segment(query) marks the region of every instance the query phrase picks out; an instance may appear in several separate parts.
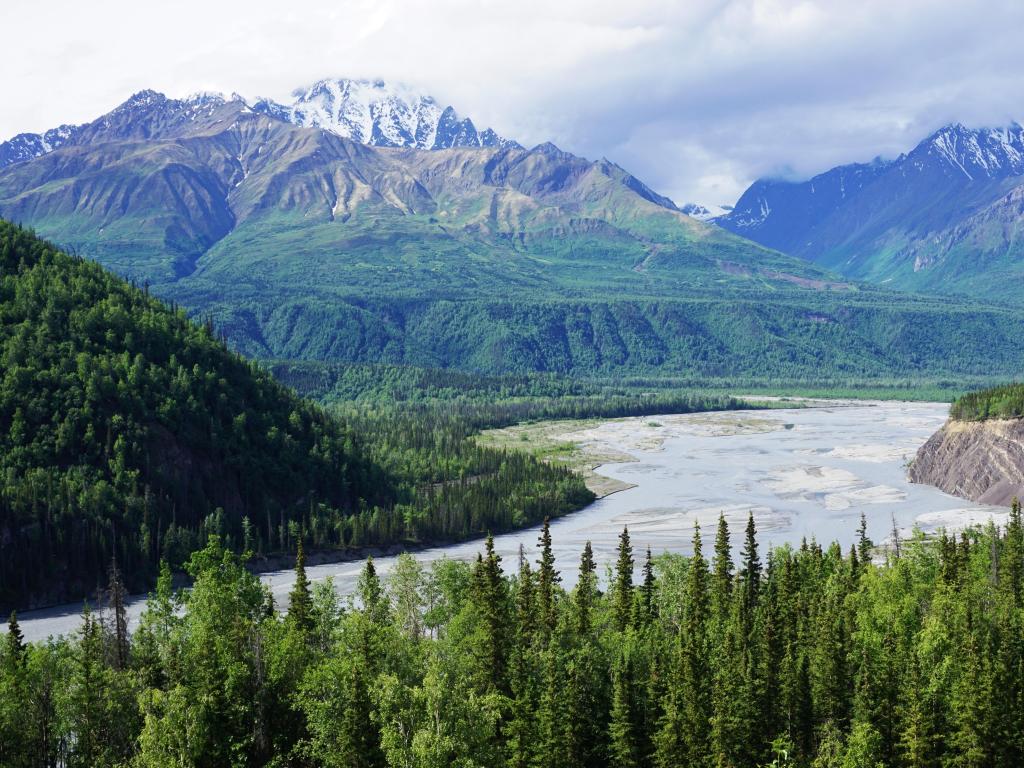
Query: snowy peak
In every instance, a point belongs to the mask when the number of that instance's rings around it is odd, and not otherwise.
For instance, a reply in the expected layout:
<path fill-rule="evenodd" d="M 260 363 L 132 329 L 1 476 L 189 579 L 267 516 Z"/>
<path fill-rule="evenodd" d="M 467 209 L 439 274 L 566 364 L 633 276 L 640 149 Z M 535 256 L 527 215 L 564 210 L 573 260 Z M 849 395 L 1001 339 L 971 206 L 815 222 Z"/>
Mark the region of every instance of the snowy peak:
<path fill-rule="evenodd" d="M 316 127 L 358 142 L 375 146 L 438 149 L 461 147 L 518 146 L 489 129 L 480 132 L 469 118 L 461 118 L 451 106 L 442 108 L 434 98 L 401 84 L 390 84 L 380 80 L 331 79 L 318 81 L 308 88 L 295 90 L 292 104 L 282 104 L 265 99 L 258 100 L 252 106 L 253 110 L 303 126 Z"/>
<path fill-rule="evenodd" d="M 140 90 L 114 109 L 91 123 L 76 126 L 64 125 L 41 134 L 21 134 L 0 144 L 0 168 L 39 157 L 68 144 L 85 143 L 103 138 L 150 138 L 176 130 L 190 130 L 189 125 L 204 121 L 210 124 L 232 112 L 251 111 L 300 126 L 318 128 L 361 143 L 384 147 L 400 147 L 431 150 L 458 147 L 520 147 L 517 143 L 502 137 L 491 129 L 479 130 L 469 118 L 462 118 L 452 106 L 442 107 L 434 98 L 406 86 L 368 80 L 331 79 L 294 91 L 292 103 L 284 104 L 262 98 L 251 103 L 235 93 L 199 92 L 182 99 L 173 99 L 153 90 Z"/>
<path fill-rule="evenodd" d="M 971 129 L 959 123 L 946 126 L 935 132 L 911 152 L 907 159 L 919 163 L 926 157 L 934 158 L 948 165 L 955 173 L 962 174 L 969 180 L 980 178 L 1000 178 L 1024 174 L 1024 128 L 1015 122 L 1006 127 Z"/>
<path fill-rule="evenodd" d="M 720 216 L 726 215 L 732 210 L 732 206 L 723 206 L 717 205 L 709 207 L 702 204 L 690 202 L 679 207 L 679 210 L 683 213 L 698 220 L 707 222 L 712 221 Z"/>
<path fill-rule="evenodd" d="M 0 168 L 16 163 L 30 160 L 48 153 L 74 140 L 82 126 L 62 125 L 57 128 L 51 129 L 42 134 L 23 133 L 16 136 L 0 145 Z"/>

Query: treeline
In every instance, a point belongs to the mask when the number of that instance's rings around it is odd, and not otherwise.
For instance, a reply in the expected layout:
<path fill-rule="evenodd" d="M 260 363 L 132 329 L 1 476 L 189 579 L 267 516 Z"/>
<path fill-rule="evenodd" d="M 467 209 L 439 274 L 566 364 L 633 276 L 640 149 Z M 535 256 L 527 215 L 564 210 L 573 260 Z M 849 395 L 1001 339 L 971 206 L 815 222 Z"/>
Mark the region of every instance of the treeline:
<path fill-rule="evenodd" d="M 593 498 L 576 475 L 525 457 L 469 448 L 446 455 L 439 448 L 424 452 L 407 443 L 399 457 L 373 447 L 378 427 L 363 420 L 357 429 L 296 396 L 260 368 L 228 350 L 209 324 L 198 324 L 94 264 L 63 253 L 19 227 L 0 222 L 0 606 L 23 606 L 83 597 L 93 591 L 113 558 L 121 565 L 130 591 L 150 587 L 162 558 L 177 568 L 214 533 L 231 549 L 266 553 L 292 551 L 298 530 L 306 530 L 310 545 L 333 548 L 462 538 L 533 522 L 578 508 Z M 461 438 L 436 434 L 415 444 L 449 446 Z"/>
<path fill-rule="evenodd" d="M 736 558 L 722 517 L 709 555 L 697 530 L 693 556 L 636 554 L 624 529 L 610 582 L 602 592 L 589 543 L 581 555 L 579 581 L 570 591 L 562 587 L 546 525 L 535 552 L 504 564 L 489 539 L 474 564 L 440 560 L 427 569 L 405 554 L 383 582 L 369 560 L 358 583 L 358 601 L 342 605 L 330 583 L 309 584 L 301 548 L 288 606 L 275 606 L 268 590 L 215 538 L 189 561 L 194 588 L 175 593 L 166 567 L 135 633 L 127 633 L 116 572 L 105 611 L 86 614 L 75 637 L 25 645 L 14 617 L 0 653 L 0 764 L 7 766 L 328 766 L 444 768 L 455 766 L 640 768 L 794 766 L 830 768 L 1018 766 L 1024 756 L 1024 526 L 1016 503 L 1006 525 L 901 543 L 878 565 L 862 519 L 859 540 L 848 552 L 810 542 L 760 552 L 752 517 Z"/>
<path fill-rule="evenodd" d="M 673 298 L 644 297 L 599 287 L 563 292 L 559 299 L 533 287 L 489 297 L 477 288 L 456 298 L 417 298 L 355 291 L 349 285 L 343 293 L 308 285 L 300 292 L 278 291 L 272 298 L 253 296 L 250 288 L 217 284 L 215 290 L 177 284 L 161 288 L 191 307 L 210 312 L 235 347 L 252 358 L 361 363 L 392 363 L 438 369 L 456 369 L 498 375 L 543 372 L 573 378 L 676 378 L 692 380 L 859 381 L 874 379 L 980 379 L 1015 376 L 1024 360 L 1024 318 L 1006 309 L 869 290 L 848 292 L 799 291 L 745 292 L 714 287 L 689 289 Z"/>
<path fill-rule="evenodd" d="M 965 394 L 956 400 L 951 407 L 950 415 L 954 419 L 962 421 L 982 421 L 990 419 L 1008 419 L 1024 417 L 1024 384 L 1013 383 Z"/>
<path fill-rule="evenodd" d="M 506 400 L 516 398 L 551 398 L 571 396 L 630 393 L 629 388 L 601 385 L 585 380 L 560 377 L 549 374 L 531 374 L 494 376 L 465 371 L 400 365 L 291 360 L 287 361 L 266 361 L 265 365 L 276 379 L 306 396 L 322 402 L 352 402 L 361 401 L 402 403 L 459 400 Z"/>

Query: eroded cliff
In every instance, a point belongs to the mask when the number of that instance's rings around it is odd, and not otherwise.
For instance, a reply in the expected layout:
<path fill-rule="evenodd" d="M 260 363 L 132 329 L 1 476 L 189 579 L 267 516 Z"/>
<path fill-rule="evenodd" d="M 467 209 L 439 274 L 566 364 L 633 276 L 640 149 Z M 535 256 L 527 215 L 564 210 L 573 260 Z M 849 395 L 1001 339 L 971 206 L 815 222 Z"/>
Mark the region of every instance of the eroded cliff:
<path fill-rule="evenodd" d="M 1008 506 L 1014 496 L 1024 498 L 1024 419 L 974 422 L 949 421 L 919 449 L 909 473 L 912 482 L 930 484 L 948 493 L 983 503 Z"/>

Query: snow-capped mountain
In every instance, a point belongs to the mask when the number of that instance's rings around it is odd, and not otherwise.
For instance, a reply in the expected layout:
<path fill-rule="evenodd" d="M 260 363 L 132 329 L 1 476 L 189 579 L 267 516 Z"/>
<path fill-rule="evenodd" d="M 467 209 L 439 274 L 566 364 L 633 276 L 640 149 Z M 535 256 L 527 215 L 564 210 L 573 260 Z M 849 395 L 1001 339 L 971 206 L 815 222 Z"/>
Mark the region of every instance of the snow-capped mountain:
<path fill-rule="evenodd" d="M 51 129 L 42 134 L 23 133 L 16 136 L 0 145 L 0 167 L 38 157 L 56 149 L 73 139 L 80 126 L 62 125 L 57 128 Z"/>
<path fill-rule="evenodd" d="M 897 159 L 839 166 L 802 182 L 762 178 L 751 185 L 730 213 L 715 220 L 719 225 L 762 244 L 843 272 L 848 276 L 877 281 L 898 287 L 934 290 L 1014 293 L 1024 272 L 1024 213 L 1015 190 L 1024 189 L 1024 128 L 1016 122 L 1000 128 L 970 128 L 956 122 L 936 131 Z"/>
<path fill-rule="evenodd" d="M 198 121 L 207 120 L 230 104 L 240 105 L 243 99 L 235 93 L 230 96 L 206 92 L 194 94 L 183 99 L 173 99 L 152 90 L 145 90 L 137 93 L 110 112 L 91 122 L 79 125 L 63 125 L 40 134 L 22 133 L 0 144 L 0 168 L 40 157 L 62 147 L 106 141 L 130 139 L 147 139 L 157 134 L 192 126 Z"/>
<path fill-rule="evenodd" d="M 962 173 L 969 180 L 984 178 L 994 179 L 1024 174 L 1024 128 L 1015 122 L 1006 127 L 990 129 L 972 129 L 958 123 L 943 128 L 933 134 L 904 159 L 912 163 L 922 164 L 926 156 L 947 163 L 954 173 Z"/>
<path fill-rule="evenodd" d="M 266 99 L 259 99 L 251 105 L 252 109 L 303 126 L 317 127 L 361 143 L 377 146 L 434 149 L 470 147 L 519 146 L 514 142 L 503 138 L 490 129 L 479 131 L 469 118 L 461 118 L 451 106 L 443 107 L 432 97 L 403 85 L 389 84 L 379 80 L 328 79 L 320 81 L 305 89 L 295 90 L 291 104 L 282 104 Z"/>
<path fill-rule="evenodd" d="M 297 90 L 291 103 L 283 104 L 266 99 L 248 100 L 237 94 L 202 92 L 178 100 L 151 90 L 141 91 L 96 121 L 80 125 L 63 125 L 40 134 L 24 133 L 0 144 L 0 168 L 42 156 L 62 146 L 93 142 L 99 138 L 116 139 L 134 138 L 145 139 L 172 124 L 184 126 L 210 118 L 225 107 L 242 105 L 245 109 L 300 126 L 315 127 L 358 142 L 375 146 L 441 149 L 456 147 L 519 147 L 516 142 L 503 138 L 491 129 L 479 131 L 470 118 L 462 118 L 451 106 L 441 107 L 433 98 L 401 85 L 393 85 L 378 81 L 340 79 L 319 81 L 308 88 Z"/>
<path fill-rule="evenodd" d="M 714 206 L 710 207 L 697 203 L 690 202 L 680 206 L 679 210 L 683 213 L 701 221 L 709 221 L 730 211 L 732 207 L 722 206 Z"/>

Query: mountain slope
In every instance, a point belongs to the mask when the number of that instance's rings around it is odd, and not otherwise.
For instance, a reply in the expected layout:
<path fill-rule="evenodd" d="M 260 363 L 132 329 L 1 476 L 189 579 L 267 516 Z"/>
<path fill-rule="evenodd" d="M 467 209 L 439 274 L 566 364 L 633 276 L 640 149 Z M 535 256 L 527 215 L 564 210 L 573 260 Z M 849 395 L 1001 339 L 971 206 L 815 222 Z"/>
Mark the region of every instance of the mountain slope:
<path fill-rule="evenodd" d="M 239 108 L 303 127 L 314 127 L 357 142 L 373 146 L 439 149 L 458 147 L 519 147 L 515 141 L 500 136 L 489 128 L 479 132 L 470 118 L 461 118 L 452 106 L 441 107 L 434 98 L 404 86 L 366 80 L 328 79 L 295 91 L 292 102 L 285 104 L 262 98 L 249 102 L 238 94 L 198 93 L 183 99 L 171 99 L 152 90 L 141 91 L 101 119 L 82 125 L 63 125 L 40 134 L 24 133 L 0 144 L 0 168 L 40 157 L 64 146 L 85 145 L 112 140 L 166 138 L 174 135 L 174 130 L 205 119 L 213 119 L 218 110 Z"/>
<path fill-rule="evenodd" d="M 0 222 L 0 610 L 84 597 L 103 581 L 115 557 L 132 591 L 147 588 L 161 558 L 177 568 L 214 533 L 228 546 L 265 555 L 293 552 L 298 535 L 311 547 L 324 550 L 459 540 L 528 525 L 578 509 L 593 499 L 580 476 L 522 454 L 512 455 L 478 446 L 466 438 L 472 427 L 452 413 L 350 415 L 349 423 L 341 422 L 274 381 L 266 371 L 230 352 L 208 324 L 200 325 L 90 262 L 64 254 L 21 228 Z"/>
<path fill-rule="evenodd" d="M 578 158 L 551 145 L 423 149 L 365 145 L 317 128 L 296 125 L 234 99 L 169 100 L 147 91 L 81 130 L 81 138 L 44 155 L 0 169 L 0 214 L 32 225 L 44 234 L 215 320 L 236 348 L 255 356 L 402 363 L 497 372 L 536 370 L 582 375 L 653 374 L 809 378 L 907 375 L 1000 374 L 1023 362 L 1018 319 L 1004 311 L 865 290 L 799 258 L 785 256 L 690 217 L 614 163 Z"/>
<path fill-rule="evenodd" d="M 891 161 L 877 160 L 869 164 L 841 166 L 804 182 L 761 180 L 754 182 L 730 213 L 716 220 L 722 227 L 766 245 L 807 259 L 851 277 L 912 289 L 1019 301 L 1019 281 L 1024 275 L 1024 251 L 1019 240 L 1024 192 L 1024 127 L 1014 124 L 1004 129 L 968 129 L 961 125 L 948 126 L 931 135 L 909 153 Z"/>
<path fill-rule="evenodd" d="M 688 217 L 614 163 L 584 161 L 547 144 L 527 150 L 517 146 L 457 148 L 428 151 L 367 146 L 321 130 L 300 127 L 251 109 L 241 100 L 174 101 L 146 91 L 94 123 L 79 129 L 79 139 L 47 154 L 0 170 L 0 212 L 10 218 L 31 223 L 46 235 L 87 252 L 131 277 L 156 283 L 241 272 L 316 274 L 329 285 L 374 287 L 385 272 L 389 290 L 436 293 L 473 287 L 502 291 L 506 280 L 550 293 L 581 281 L 646 296 L 686 284 L 829 279 L 822 271 L 755 246 Z"/>
<path fill-rule="evenodd" d="M 334 521 L 365 504 L 391 504 L 395 492 L 386 476 L 367 459 L 346 429 L 228 350 L 209 331 L 93 264 L 64 254 L 20 229 L 0 220 L 0 520 L 0 604 L 31 598 L 42 600 L 85 595 L 102 579 L 112 557 L 116 557 L 134 589 L 144 585 L 161 555 L 175 561 L 216 532 L 241 537 L 243 516 L 249 517 L 253 546 L 259 540 L 274 548 L 275 527 L 308 512 L 310 493 L 322 504 L 323 523 Z"/>

